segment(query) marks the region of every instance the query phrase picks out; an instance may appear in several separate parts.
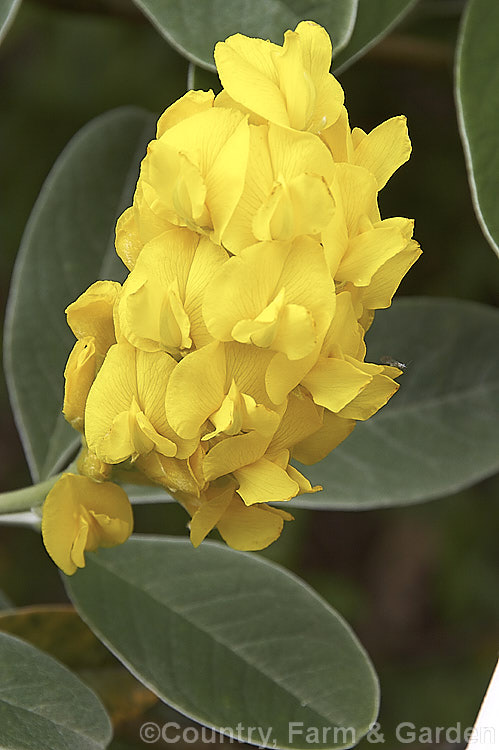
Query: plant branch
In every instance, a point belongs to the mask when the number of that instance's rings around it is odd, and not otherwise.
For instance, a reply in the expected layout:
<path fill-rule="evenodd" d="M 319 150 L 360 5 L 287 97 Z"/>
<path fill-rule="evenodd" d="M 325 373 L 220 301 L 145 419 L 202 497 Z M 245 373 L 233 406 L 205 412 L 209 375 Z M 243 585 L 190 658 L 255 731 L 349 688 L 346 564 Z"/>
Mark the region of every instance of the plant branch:
<path fill-rule="evenodd" d="M 0 493 L 0 514 L 16 513 L 30 510 L 36 506 L 41 506 L 47 494 L 57 481 L 62 475 L 62 473 L 53 476 L 42 482 L 30 486 L 7 492 Z M 71 471 L 71 466 L 64 472 Z"/>

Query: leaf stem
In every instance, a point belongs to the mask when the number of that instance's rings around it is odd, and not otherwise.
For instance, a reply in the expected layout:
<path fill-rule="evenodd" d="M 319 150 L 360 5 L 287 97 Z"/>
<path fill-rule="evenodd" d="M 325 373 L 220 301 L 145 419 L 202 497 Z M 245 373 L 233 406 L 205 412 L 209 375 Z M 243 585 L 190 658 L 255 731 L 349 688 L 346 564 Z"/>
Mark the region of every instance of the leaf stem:
<path fill-rule="evenodd" d="M 42 482 L 16 490 L 0 493 L 0 514 L 14 513 L 31 510 L 34 506 L 38 506 L 42 504 L 47 494 L 62 474 L 57 474 Z"/>

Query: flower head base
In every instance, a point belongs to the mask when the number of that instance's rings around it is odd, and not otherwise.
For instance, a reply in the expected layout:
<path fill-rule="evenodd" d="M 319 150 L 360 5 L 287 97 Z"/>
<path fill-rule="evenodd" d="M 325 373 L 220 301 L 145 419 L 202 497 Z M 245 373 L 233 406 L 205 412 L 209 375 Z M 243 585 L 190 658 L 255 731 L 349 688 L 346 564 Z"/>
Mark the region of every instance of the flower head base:
<path fill-rule="evenodd" d="M 212 92 L 190 91 L 163 113 L 142 165 L 132 206 L 118 219 L 116 250 L 131 272 L 123 285 L 98 281 L 67 309 L 68 321 L 78 340 L 66 366 L 65 417 L 83 434 L 85 450 L 78 467 L 83 476 L 63 477 L 46 499 L 43 524 L 46 549 L 67 574 L 84 564 L 83 550 L 123 542 L 131 531 L 131 512 L 121 489 L 108 478 L 161 485 L 189 511 L 191 540 L 196 547 L 214 527 L 232 548 L 261 549 L 275 540 L 291 516 L 281 505 L 301 493 L 319 491 L 290 462 L 291 457 L 307 465 L 323 458 L 350 434 L 357 421 L 369 419 L 396 392 L 401 369 L 367 362 L 364 336 L 377 309 L 388 307 L 400 281 L 421 252 L 412 237 L 413 221 L 401 218 L 380 218 L 377 196 L 393 172 L 409 158 L 410 146 L 404 117 L 394 117 L 367 134 L 349 125 L 342 89 L 330 72 L 331 43 L 325 30 L 310 21 L 285 34 L 284 47 L 235 34 L 215 48 L 215 57 L 224 89 L 216 98 Z"/>

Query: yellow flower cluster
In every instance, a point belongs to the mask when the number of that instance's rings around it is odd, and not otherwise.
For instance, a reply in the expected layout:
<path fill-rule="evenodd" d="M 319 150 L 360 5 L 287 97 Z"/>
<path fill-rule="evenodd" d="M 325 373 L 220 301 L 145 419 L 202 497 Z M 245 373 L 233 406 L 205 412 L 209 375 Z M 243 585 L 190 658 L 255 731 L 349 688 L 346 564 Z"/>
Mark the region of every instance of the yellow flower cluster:
<path fill-rule="evenodd" d="M 191 540 L 196 547 L 215 526 L 229 545 L 242 550 L 262 549 L 277 538 L 290 514 L 272 505 L 317 489 L 289 462 L 291 456 L 306 465 L 320 460 L 349 435 L 356 422 L 372 416 L 397 391 L 398 368 L 365 362 L 364 336 L 376 309 L 388 307 L 401 279 L 420 254 L 410 219 L 380 217 L 376 196 L 394 171 L 409 158 L 410 146 L 404 117 L 394 117 L 368 133 L 350 128 L 341 85 L 330 73 L 331 43 L 324 29 L 309 21 L 286 33 L 283 46 L 235 34 L 214 49 L 223 92 L 190 91 L 162 114 L 142 165 L 132 207 L 125 211 L 117 223 L 116 250 L 130 272 L 123 285 L 109 281 L 95 282 L 66 312 L 77 341 L 66 366 L 65 416 L 84 436 L 85 449 L 73 489 L 57 484 L 46 499 L 43 521 L 45 543 L 54 560 L 69 574 L 84 564 L 83 550 L 122 542 L 133 526 L 121 489 L 109 477 L 160 484 L 189 511 Z"/>

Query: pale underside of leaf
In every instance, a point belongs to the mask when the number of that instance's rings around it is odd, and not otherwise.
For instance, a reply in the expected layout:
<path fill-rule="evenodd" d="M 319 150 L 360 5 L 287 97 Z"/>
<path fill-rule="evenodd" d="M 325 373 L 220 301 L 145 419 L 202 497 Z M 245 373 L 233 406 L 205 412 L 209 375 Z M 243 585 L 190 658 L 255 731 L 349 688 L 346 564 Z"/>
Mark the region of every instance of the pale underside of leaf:
<path fill-rule="evenodd" d="M 499 137 L 497 125 L 499 110 L 497 92 L 499 88 L 499 49 L 497 43 L 497 29 L 499 25 L 499 5 L 485 0 L 470 0 L 463 17 L 457 46 L 455 76 L 458 122 L 465 155 L 472 199 L 476 215 L 484 235 L 495 252 L 499 255 L 499 212 L 497 208 L 497 197 L 499 190 Z"/>
<path fill-rule="evenodd" d="M 358 59 L 365 54 L 395 28 L 415 6 L 419 0 L 359 0 L 357 17 L 353 32 L 347 44 L 340 49 L 336 49 L 333 55 L 333 72 L 338 76 Z"/>
<path fill-rule="evenodd" d="M 300 20 L 313 20 L 325 27 L 332 39 L 334 48 L 339 51 L 347 44 L 353 31 L 357 10 L 358 0 L 204 0 L 203 4 L 195 0 L 133 0 L 174 48 L 196 65 L 214 72 L 213 51 L 216 42 L 225 40 L 229 36 L 237 33 L 270 40 L 281 45 L 284 31 L 295 28 Z"/>
<path fill-rule="evenodd" d="M 100 116 L 79 131 L 60 156 L 44 185 L 25 230 L 13 275 L 5 323 L 5 371 L 14 414 L 34 481 L 44 479 L 65 465 L 79 443 L 79 436 L 62 418 L 63 371 L 67 355 L 75 341 L 65 321 L 64 308 L 98 278 L 122 279 L 125 271 L 114 251 L 114 226 L 117 215 L 131 202 L 140 156 L 144 151 L 148 136 L 152 135 L 152 117 L 135 108 L 124 108 Z"/>

